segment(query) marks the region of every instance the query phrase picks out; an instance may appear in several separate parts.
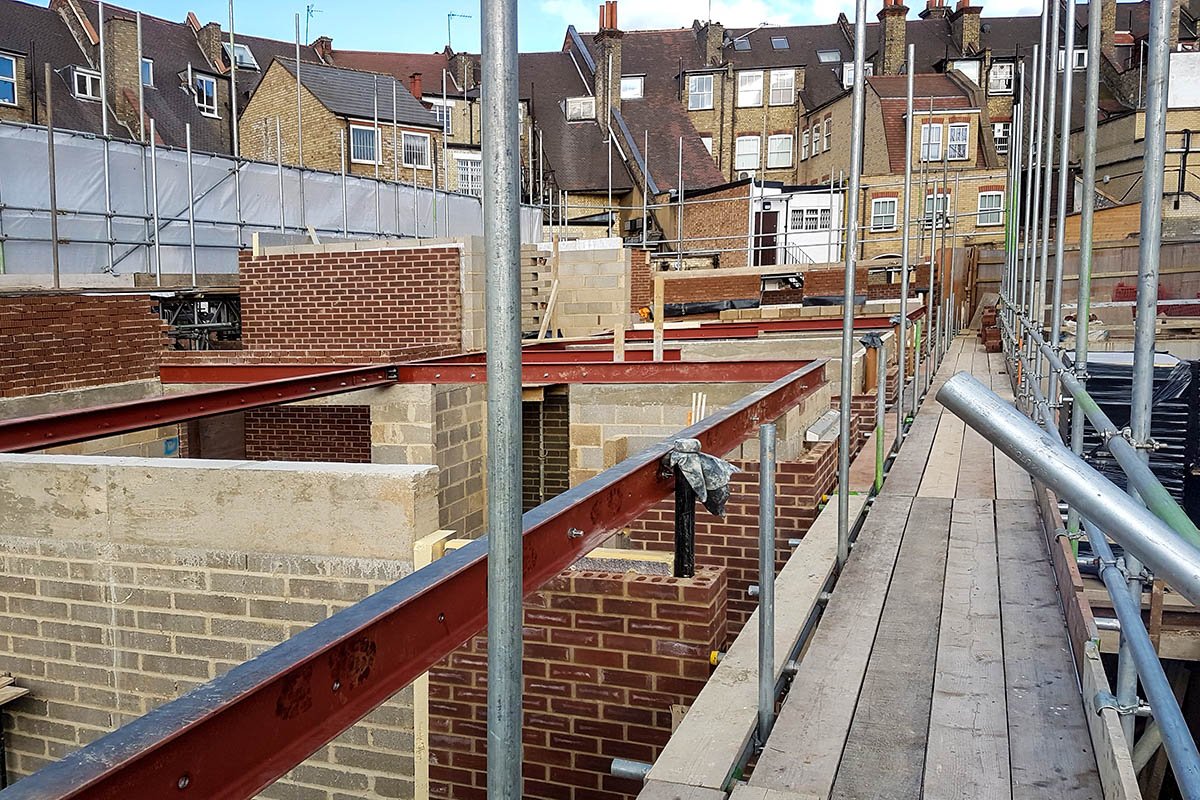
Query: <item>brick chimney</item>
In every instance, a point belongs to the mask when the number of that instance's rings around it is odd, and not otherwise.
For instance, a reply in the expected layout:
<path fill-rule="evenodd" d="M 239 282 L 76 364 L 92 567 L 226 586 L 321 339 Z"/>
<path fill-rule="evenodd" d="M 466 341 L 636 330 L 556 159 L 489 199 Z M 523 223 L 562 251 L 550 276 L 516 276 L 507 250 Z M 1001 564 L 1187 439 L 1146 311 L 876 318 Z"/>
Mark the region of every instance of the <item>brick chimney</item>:
<path fill-rule="evenodd" d="M 884 4 L 878 13 L 879 24 L 878 29 L 878 40 L 876 74 L 893 75 L 899 74 L 906 58 L 906 20 L 909 9 L 903 4 L 902 0 L 884 0 Z"/>
<path fill-rule="evenodd" d="M 948 18 L 949 14 L 949 9 L 946 5 L 946 0 L 927 0 L 926 7 L 918 14 L 922 19 L 937 18 Z"/>
<path fill-rule="evenodd" d="M 710 21 L 702 24 L 697 20 L 693 21 L 693 30 L 704 54 L 704 64 L 709 65 L 714 65 L 722 63 L 724 59 L 723 49 L 725 30 L 721 23 Z"/>
<path fill-rule="evenodd" d="M 194 28 L 196 38 L 201 50 L 204 54 L 212 68 L 220 74 L 225 74 L 227 70 L 223 50 L 223 43 L 227 41 L 227 37 L 223 36 L 220 25 L 215 22 L 211 22 L 198 28 Z M 189 12 L 189 24 L 195 19 L 195 15 Z"/>
<path fill-rule="evenodd" d="M 138 131 L 140 110 L 137 106 L 138 86 L 142 77 L 137 56 L 137 29 L 135 17 L 123 13 L 111 13 L 106 12 L 106 20 L 104 24 L 107 90 L 113 114 L 136 135 Z"/>
<path fill-rule="evenodd" d="M 958 4 L 951 18 L 952 33 L 956 44 L 961 52 L 965 55 L 977 53 L 981 46 L 981 24 L 980 20 L 982 7 L 971 4 L 970 0 L 958 0 Z"/>
<path fill-rule="evenodd" d="M 422 73 L 418 72 L 410 73 L 408 87 L 410 92 L 416 100 L 420 101 L 423 95 L 422 90 Z"/>
<path fill-rule="evenodd" d="M 1101 0 L 1101 53 L 1120 69 L 1121 65 L 1117 63 L 1116 45 L 1115 40 L 1117 28 L 1117 0 Z"/>
<path fill-rule="evenodd" d="M 473 88 L 478 84 L 476 72 L 476 60 L 468 53 L 450 51 L 447 47 L 449 68 L 458 86 L 464 91 Z"/>
<path fill-rule="evenodd" d="M 312 42 L 311 46 L 324 63 L 329 64 L 333 64 L 333 41 L 331 37 L 327 36 L 321 36 Z"/>
<path fill-rule="evenodd" d="M 607 128 L 610 108 L 620 110 L 620 92 L 621 62 L 623 33 L 617 26 L 617 0 L 606 0 L 600 6 L 599 28 L 593 39 L 597 47 L 595 62 L 594 89 L 597 119 Z"/>

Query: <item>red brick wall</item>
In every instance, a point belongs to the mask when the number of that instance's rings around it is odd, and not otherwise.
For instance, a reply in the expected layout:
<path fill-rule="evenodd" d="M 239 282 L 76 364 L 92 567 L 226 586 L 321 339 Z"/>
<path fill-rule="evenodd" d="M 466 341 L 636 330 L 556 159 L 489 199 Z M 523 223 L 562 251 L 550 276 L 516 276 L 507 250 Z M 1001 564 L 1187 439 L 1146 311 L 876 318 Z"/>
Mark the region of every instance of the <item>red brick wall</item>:
<path fill-rule="evenodd" d="M 0 296 L 0 397 L 14 397 L 136 380 L 157 378 L 159 359 L 166 345 L 165 326 L 153 310 L 153 301 L 144 295 L 92 297 L 68 295 L 22 295 Z"/>
<path fill-rule="evenodd" d="M 844 292 L 845 268 L 832 269 L 810 270 L 805 273 L 804 295 L 831 296 L 841 296 Z M 856 294 L 866 293 L 868 286 L 868 273 L 866 267 L 860 267 L 856 270 L 855 283 L 855 290 Z"/>
<path fill-rule="evenodd" d="M 760 296 L 761 283 L 759 277 L 750 275 L 724 277 L 720 275 L 720 270 L 712 270 L 712 277 L 666 280 L 664 284 L 664 303 L 679 303 L 756 298 Z"/>
<path fill-rule="evenodd" d="M 524 719 L 524 798 L 554 800 L 621 800 L 637 797 L 641 784 L 609 776 L 609 765 L 616 756 L 653 763 L 671 734 L 671 705 L 690 705 L 710 675 L 709 654 L 722 641 L 725 624 L 726 581 L 723 570 L 704 568 L 692 579 L 599 572 L 565 572 L 525 602 Z M 430 762 L 431 796 L 451 800 L 483 800 L 486 796 L 486 637 L 479 635 L 430 672 Z"/>
<path fill-rule="evenodd" d="M 370 463 L 371 457 L 370 406 L 275 406 L 245 411 L 245 458 L 252 460 L 275 460 Z"/>
<path fill-rule="evenodd" d="M 733 461 L 739 472 L 731 481 L 731 492 L 723 521 L 698 506 L 696 517 L 696 559 L 698 565 L 726 568 L 729 591 L 727 641 L 732 641 L 757 606 L 757 600 L 747 594 L 748 586 L 758 583 L 759 491 L 757 462 Z M 803 537 L 818 516 L 821 497 L 832 489 L 836 479 L 837 449 L 835 443 L 818 443 L 800 461 L 778 463 L 777 468 L 777 485 L 776 565 L 781 569 L 789 554 L 788 540 Z M 631 539 L 644 549 L 670 551 L 674 550 L 674 510 L 673 499 L 658 504 L 639 518 L 629 529 Z"/>
<path fill-rule="evenodd" d="M 650 251 L 638 248 L 631 248 L 630 271 L 630 292 L 631 312 L 635 312 L 644 307 L 651 307 L 653 300 L 653 284 L 652 273 L 649 256 Z"/>
<path fill-rule="evenodd" d="M 248 351 L 268 352 L 275 361 L 297 356 L 320 362 L 360 362 L 399 359 L 416 347 L 429 347 L 450 353 L 460 348 L 462 323 L 460 254 L 456 247 L 427 248 L 254 256 L 244 251 L 239 261 L 244 345 Z"/>

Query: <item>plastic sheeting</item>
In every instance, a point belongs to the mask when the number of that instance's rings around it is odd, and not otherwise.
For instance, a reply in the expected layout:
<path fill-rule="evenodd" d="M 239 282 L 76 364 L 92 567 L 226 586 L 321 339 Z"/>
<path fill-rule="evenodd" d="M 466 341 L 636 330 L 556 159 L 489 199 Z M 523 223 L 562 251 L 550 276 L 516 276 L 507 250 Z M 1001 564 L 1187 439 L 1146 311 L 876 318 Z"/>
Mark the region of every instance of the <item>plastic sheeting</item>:
<path fill-rule="evenodd" d="M 193 187 L 197 273 L 236 273 L 238 248 L 251 246 L 254 231 L 280 232 L 282 222 L 288 233 L 305 232 L 309 226 L 325 237 L 340 237 L 346 227 L 350 238 L 469 236 L 483 234 L 481 201 L 473 196 L 429 190 L 370 178 L 346 176 L 344 204 L 342 175 L 283 167 L 281 192 L 280 171 L 274 164 L 243 161 L 237 177 L 233 157 L 193 152 Z M 44 275 L 51 271 L 48 159 L 45 127 L 0 123 L 0 272 Z M 55 131 L 55 151 L 61 273 L 88 274 L 108 271 L 109 255 L 105 217 L 104 140 L 88 134 Z M 156 271 L 153 238 L 150 147 L 137 143 L 114 141 L 107 143 L 112 207 L 112 260 L 116 274 Z M 188 211 L 187 151 L 158 147 L 157 156 L 161 267 L 163 273 L 192 272 Z M 521 240 L 527 244 L 541 241 L 541 210 L 523 205 L 521 212 Z M 242 225 L 238 226 L 238 190 Z"/>

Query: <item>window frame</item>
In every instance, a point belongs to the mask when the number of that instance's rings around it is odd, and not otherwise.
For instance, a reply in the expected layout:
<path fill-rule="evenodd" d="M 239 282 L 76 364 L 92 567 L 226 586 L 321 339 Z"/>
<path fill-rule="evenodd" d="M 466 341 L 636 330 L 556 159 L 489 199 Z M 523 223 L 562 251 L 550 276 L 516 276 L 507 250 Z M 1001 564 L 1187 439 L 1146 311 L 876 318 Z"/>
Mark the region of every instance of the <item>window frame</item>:
<path fill-rule="evenodd" d="M 789 133 L 787 134 L 772 134 L 767 137 L 767 148 L 766 169 L 787 169 L 792 167 L 794 162 L 794 135 Z M 787 139 L 786 158 L 786 163 L 772 163 L 772 144 L 783 141 Z"/>
<path fill-rule="evenodd" d="M 842 61 L 840 49 L 827 49 L 823 50 L 817 50 L 816 53 L 819 63 L 825 64 L 838 63 Z"/>
<path fill-rule="evenodd" d="M 706 136 L 701 136 L 699 137 L 703 146 L 705 147 L 711 157 L 713 154 L 713 137 L 710 135 Z"/>
<path fill-rule="evenodd" d="M 570 97 L 566 98 L 564 108 L 564 114 L 568 122 L 583 122 L 596 120 L 595 96 L 584 96 Z M 572 116 L 571 111 L 573 102 L 581 111 L 582 115 Z M 590 115 L 586 115 L 585 108 L 590 103 L 591 111 Z"/>
<path fill-rule="evenodd" d="M 988 190 L 978 192 L 976 227 L 995 227 L 1003 225 L 1005 212 L 1003 191 Z M 984 197 L 997 199 L 999 203 L 995 208 L 984 208 Z M 989 217 L 994 215 L 995 221 L 984 221 L 986 213 Z"/>
<path fill-rule="evenodd" d="M 761 146 L 761 135 L 738 136 L 735 140 L 734 163 L 734 172 L 740 172 L 744 171 L 757 173 L 761 168 L 762 159 Z M 754 165 L 750 167 L 741 166 L 740 158 L 751 156 L 750 154 L 742 152 L 742 142 L 754 142 Z"/>
<path fill-rule="evenodd" d="M 993 140 L 997 155 L 1008 155 L 1011 144 L 1011 121 L 998 121 L 992 123 L 993 131 Z M 1004 132 L 1003 136 L 999 135 L 998 129 L 1004 127 Z M 1000 145 L 1003 140 L 1003 147 Z"/>
<path fill-rule="evenodd" d="M 942 152 L 943 140 L 942 133 L 944 127 L 942 123 L 922 123 L 919 140 L 919 161 L 928 162 L 935 162 L 942 160 Z M 936 143 L 933 135 L 936 131 Z"/>
<path fill-rule="evenodd" d="M 773 35 L 770 38 L 771 45 L 773 50 L 790 50 L 790 43 L 786 35 L 780 36 Z M 778 42 L 783 42 L 781 47 Z"/>
<path fill-rule="evenodd" d="M 620 77 L 619 90 L 619 95 L 621 100 L 639 100 L 644 98 L 645 91 L 645 75 L 631 75 L 627 76 L 623 75 Z M 630 94 L 626 94 L 626 81 L 637 81 L 637 91 L 636 95 Z"/>
<path fill-rule="evenodd" d="M 927 229 L 936 229 L 944 227 L 948 222 L 949 213 L 948 194 L 940 192 L 927 192 L 922 210 L 922 226 Z M 941 208 L 941 216 L 938 218 L 939 200 Z M 929 206 L 933 200 L 932 212 Z"/>
<path fill-rule="evenodd" d="M 714 79 L 712 74 L 688 75 L 688 102 L 687 107 L 689 111 L 706 110 L 710 110 L 714 108 Z M 706 80 L 708 85 L 707 91 L 696 91 L 694 82 Z M 693 98 L 698 97 L 702 98 L 707 95 L 707 104 L 701 105 L 693 104 Z"/>
<path fill-rule="evenodd" d="M 382 141 L 381 130 L 371 123 L 360 123 L 350 122 L 347 134 L 347 153 L 351 164 L 362 164 L 374 166 L 382 163 L 381 145 Z M 355 131 L 366 131 L 373 134 L 373 141 L 374 159 L 363 159 L 355 156 Z"/>
<path fill-rule="evenodd" d="M 142 56 L 139 74 L 141 81 L 141 85 L 146 88 L 155 88 L 154 77 L 154 59 Z"/>
<path fill-rule="evenodd" d="M 218 105 L 217 88 L 216 77 L 197 72 L 193 72 L 193 80 L 192 87 L 194 95 L 194 101 L 196 106 L 202 115 L 211 118 L 219 118 Z M 213 102 L 211 108 L 208 105 L 201 102 L 202 98 L 205 94 L 201 92 L 197 84 L 205 83 L 211 85 Z"/>
<path fill-rule="evenodd" d="M 222 41 L 222 50 L 231 66 L 234 66 L 239 69 L 261 71 L 261 68 L 250 47 L 242 42 L 235 42 L 231 49 L 228 41 Z M 240 51 L 245 53 L 248 57 L 250 63 L 240 63 L 236 57 L 236 53 Z"/>
<path fill-rule="evenodd" d="M 11 86 L 12 100 L 10 101 L 4 99 L 0 95 L 0 106 L 15 107 L 19 106 L 19 98 L 17 88 L 17 56 L 4 53 L 0 53 L 0 61 L 4 61 L 11 64 L 11 77 L 0 76 L 0 84 L 4 84 Z"/>
<path fill-rule="evenodd" d="M 100 72 L 80 67 L 72 67 L 72 96 L 80 100 L 100 102 L 103 89 Z M 94 81 L 95 93 L 80 93 L 79 82 L 81 77 L 85 79 L 85 86 L 90 89 Z"/>
<path fill-rule="evenodd" d="M 829 152 L 832 148 L 832 119 L 830 115 L 824 118 L 823 128 L 824 140 L 823 147 L 824 151 Z"/>
<path fill-rule="evenodd" d="M 432 134 L 401 130 L 400 144 L 401 150 L 401 166 L 409 168 L 432 170 Z M 425 145 L 425 164 L 408 161 L 408 151 L 407 140 L 410 138 L 423 140 Z"/>
<path fill-rule="evenodd" d="M 870 226 L 869 230 L 873 233 L 882 232 L 893 232 L 897 230 L 898 200 L 895 196 L 872 198 Z M 890 211 L 881 212 L 877 209 L 890 204 Z M 890 223 L 883 224 L 879 222 L 890 218 Z"/>
<path fill-rule="evenodd" d="M 795 69 L 772 69 L 770 72 L 768 94 L 768 106 L 789 106 L 794 104 L 796 95 L 795 84 Z M 787 79 L 787 86 L 776 87 L 776 76 Z M 776 91 L 788 93 L 786 99 L 776 101 Z"/>
<path fill-rule="evenodd" d="M 947 127 L 946 152 L 948 161 L 965 161 L 970 159 L 970 123 L 950 123 Z M 963 132 L 962 141 L 954 142 L 954 134 L 957 132 Z M 962 150 L 962 154 L 956 156 L 954 148 L 961 146 Z"/>
<path fill-rule="evenodd" d="M 455 155 L 457 178 L 457 191 L 462 194 L 478 197 L 482 196 L 483 183 L 482 164 L 482 159 L 481 154 L 465 154 L 459 153 Z M 472 191 L 464 190 L 463 185 L 463 176 L 464 174 L 463 165 L 466 161 L 475 165 L 473 174 L 477 174 L 478 178 L 477 191 Z"/>
<path fill-rule="evenodd" d="M 737 72 L 737 93 L 735 105 L 740 108 L 762 107 L 764 98 L 764 70 L 745 70 Z M 757 89 L 748 89 L 743 83 L 743 79 L 753 79 L 757 77 Z M 757 91 L 757 102 L 748 102 L 744 95 L 753 93 Z"/>
<path fill-rule="evenodd" d="M 821 141 L 820 123 L 818 122 L 811 127 L 812 139 L 812 146 L 811 155 L 814 157 L 818 155 L 821 151 L 820 145 Z"/>
<path fill-rule="evenodd" d="M 810 138 L 810 131 L 806 128 L 802 133 L 802 141 L 801 160 L 804 161 L 809 158 Z"/>
<path fill-rule="evenodd" d="M 988 71 L 988 93 L 994 95 L 1004 95 L 1009 96 L 1014 94 L 1014 82 L 1015 66 L 1014 62 L 1004 61 L 994 61 Z M 995 78 L 997 70 L 1002 70 L 1007 69 L 1007 79 L 1001 79 L 1000 87 L 997 87 L 997 83 Z"/>
<path fill-rule="evenodd" d="M 733 47 L 735 51 L 740 51 L 744 52 L 752 49 L 748 35 L 733 40 Z"/>
<path fill-rule="evenodd" d="M 448 99 L 444 102 L 439 98 L 429 98 L 430 110 L 439 120 L 442 124 L 442 130 L 444 135 L 449 136 L 453 136 L 453 112 L 455 107 L 454 101 Z M 434 109 L 442 109 L 441 113 Z"/>

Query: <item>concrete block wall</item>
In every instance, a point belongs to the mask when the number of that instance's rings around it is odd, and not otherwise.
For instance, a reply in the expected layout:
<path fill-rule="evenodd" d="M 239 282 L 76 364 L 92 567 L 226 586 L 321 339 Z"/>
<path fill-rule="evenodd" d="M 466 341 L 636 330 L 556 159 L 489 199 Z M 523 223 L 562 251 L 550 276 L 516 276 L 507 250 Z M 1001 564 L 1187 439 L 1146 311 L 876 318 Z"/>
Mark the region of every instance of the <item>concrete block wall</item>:
<path fill-rule="evenodd" d="M 90 297 L 65 294 L 15 294 L 0 296 L 0 398 L 11 398 L 86 387 L 158 378 L 159 357 L 166 346 L 165 325 L 153 310 L 154 300 L 143 295 Z"/>
<path fill-rule="evenodd" d="M 595 249 L 573 249 L 560 246 L 557 266 L 551 260 L 549 267 L 559 283 L 558 293 L 552 315 L 551 329 L 567 337 L 587 335 L 619 325 L 628 325 L 630 318 L 630 251 L 616 244 L 613 248 Z"/>
<path fill-rule="evenodd" d="M 371 420 L 370 407 L 364 405 L 326 406 L 286 405 L 254 409 L 245 412 L 244 425 L 245 457 L 251 460 L 273 461 L 277 460 L 369 463 L 371 459 Z"/>
<path fill-rule="evenodd" d="M 728 611 L 727 642 L 732 642 L 757 606 L 757 598 L 748 595 L 749 586 L 758 582 L 759 534 L 759 464 L 757 460 L 738 460 L 733 462 L 739 471 L 731 481 L 725 518 L 717 518 L 698 506 L 696 516 L 696 559 L 698 565 L 724 569 L 728 582 Z M 776 476 L 776 497 L 777 509 L 775 551 L 776 568 L 781 569 L 792 551 L 787 540 L 802 538 L 819 514 L 822 499 L 836 484 L 837 447 L 835 443 L 817 443 L 798 460 L 778 462 Z M 674 552 L 674 501 L 668 498 L 650 509 L 628 528 L 629 539 L 636 548 Z"/>
<path fill-rule="evenodd" d="M 267 248 L 257 256 L 244 250 L 239 259 L 244 346 L 249 352 L 269 352 L 272 360 L 355 363 L 411 357 L 414 348 L 426 348 L 430 354 L 458 352 L 462 344 L 462 279 L 459 247 L 455 245 L 420 245 L 395 242 L 354 242 L 338 244 Z"/>
<path fill-rule="evenodd" d="M 412 541 L 436 530 L 436 481 L 432 467 L 412 466 L 258 464 L 70 457 L 0 456 L 0 662 L 30 694 L 6 707 L 10 768 L 21 777 L 197 686 L 412 571 Z M 403 691 L 263 793 L 266 798 L 392 798 L 412 795 L 413 755 L 411 697 Z"/>
<path fill-rule="evenodd" d="M 638 796 L 641 784 L 609 776 L 610 761 L 617 757 L 653 762 L 671 734 L 673 714 L 692 703 L 710 674 L 709 654 L 724 636 L 726 583 L 722 569 L 700 568 L 693 579 L 581 570 L 565 572 L 525 601 L 524 784 L 523 797 L 550 800 L 621 800 Z M 451 800 L 483 800 L 486 796 L 486 637 L 476 636 L 430 673 L 431 796 Z"/>

